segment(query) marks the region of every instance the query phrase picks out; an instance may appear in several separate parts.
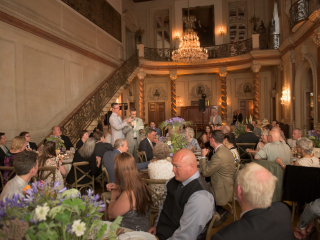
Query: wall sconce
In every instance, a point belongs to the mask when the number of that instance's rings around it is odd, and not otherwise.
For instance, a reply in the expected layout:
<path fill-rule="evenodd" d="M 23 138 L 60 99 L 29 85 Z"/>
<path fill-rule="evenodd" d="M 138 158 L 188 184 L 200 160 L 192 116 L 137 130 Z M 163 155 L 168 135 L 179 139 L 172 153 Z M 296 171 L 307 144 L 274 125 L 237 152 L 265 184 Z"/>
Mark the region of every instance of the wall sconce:
<path fill-rule="evenodd" d="M 182 105 L 182 101 L 180 96 L 177 96 L 177 107 L 181 107 Z"/>
<path fill-rule="evenodd" d="M 220 36 L 222 36 L 224 34 L 224 30 L 223 27 L 220 27 L 219 34 L 220 32 Z"/>
<path fill-rule="evenodd" d="M 281 103 L 281 104 L 285 105 L 290 103 L 290 91 L 286 86 L 282 92 Z"/>
<path fill-rule="evenodd" d="M 175 32 L 174 35 L 173 39 L 174 38 L 176 40 L 180 39 L 180 36 L 178 32 Z"/>

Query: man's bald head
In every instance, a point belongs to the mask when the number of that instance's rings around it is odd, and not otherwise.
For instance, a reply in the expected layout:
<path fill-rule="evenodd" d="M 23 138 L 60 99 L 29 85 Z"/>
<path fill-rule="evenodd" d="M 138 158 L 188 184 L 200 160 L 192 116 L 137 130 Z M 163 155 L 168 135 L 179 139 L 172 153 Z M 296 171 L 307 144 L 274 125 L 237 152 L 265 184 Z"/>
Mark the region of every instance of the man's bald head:
<path fill-rule="evenodd" d="M 280 141 L 280 136 L 281 138 L 280 132 L 277 130 L 274 129 L 270 131 L 269 134 L 272 138 L 272 141 Z"/>
<path fill-rule="evenodd" d="M 173 169 L 174 174 L 175 172 L 175 177 L 178 181 L 182 182 L 186 180 L 196 173 L 197 171 L 197 161 L 195 156 L 193 152 L 188 149 L 182 149 L 175 153 L 172 159 Z"/>
<path fill-rule="evenodd" d="M 229 126 L 228 125 L 224 125 L 221 127 L 221 131 L 225 134 L 230 133 L 231 130 Z"/>

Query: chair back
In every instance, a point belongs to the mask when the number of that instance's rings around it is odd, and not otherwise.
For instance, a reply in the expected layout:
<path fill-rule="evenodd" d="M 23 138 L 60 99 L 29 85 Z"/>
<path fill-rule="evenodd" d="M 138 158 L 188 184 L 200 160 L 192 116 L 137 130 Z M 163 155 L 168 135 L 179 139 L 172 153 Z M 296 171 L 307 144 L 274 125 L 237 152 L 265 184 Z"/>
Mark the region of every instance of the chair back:
<path fill-rule="evenodd" d="M 89 165 L 89 162 L 85 162 L 87 161 L 83 162 L 79 162 L 73 163 L 74 169 L 75 178 L 75 182 L 73 184 L 69 185 L 69 187 L 76 188 L 80 191 L 85 188 L 92 187 L 90 188 L 94 189 L 94 174 L 92 177 L 90 174 L 91 170 L 87 171 L 89 172 L 83 172 L 85 171 L 80 168 L 82 166 Z M 90 179 L 91 180 L 89 183 L 81 184 L 80 181 L 86 177 Z M 78 171 L 83 174 L 79 179 L 78 177 Z"/>
<path fill-rule="evenodd" d="M 52 185 L 55 181 L 56 166 L 43 166 L 38 168 L 38 172 L 36 176 L 32 178 L 33 182 L 40 181 L 45 181 L 49 182 L 48 179 L 50 176 Z M 62 182 L 61 184 L 63 184 Z"/>
<path fill-rule="evenodd" d="M 111 183 L 108 172 L 104 165 L 102 163 L 102 172 L 104 177 L 106 177 L 108 183 Z"/>
<path fill-rule="evenodd" d="M 136 150 L 137 154 L 138 157 L 141 163 L 146 162 L 147 162 L 147 159 L 145 151 L 140 151 Z"/>
<path fill-rule="evenodd" d="M 209 225 L 207 228 L 206 236 L 206 240 L 210 240 L 211 238 L 211 230 L 213 227 L 214 222 L 220 220 L 220 215 L 215 211 L 214 215 L 213 215 Z"/>
<path fill-rule="evenodd" d="M 254 150 L 257 144 L 255 143 L 236 143 L 237 149 L 240 157 L 240 161 L 243 162 L 247 162 L 251 160 L 252 162 L 253 158 L 252 154 L 246 152 L 246 149 L 250 149 Z"/>
<path fill-rule="evenodd" d="M 15 176 L 15 171 L 14 167 L 9 167 L 1 166 L 0 169 L 0 176 L 1 182 L 0 191 L 2 191 L 4 186 L 4 183 L 6 183 Z M 8 176 L 5 177 L 3 174 L 4 170 L 5 171 L 9 172 Z"/>

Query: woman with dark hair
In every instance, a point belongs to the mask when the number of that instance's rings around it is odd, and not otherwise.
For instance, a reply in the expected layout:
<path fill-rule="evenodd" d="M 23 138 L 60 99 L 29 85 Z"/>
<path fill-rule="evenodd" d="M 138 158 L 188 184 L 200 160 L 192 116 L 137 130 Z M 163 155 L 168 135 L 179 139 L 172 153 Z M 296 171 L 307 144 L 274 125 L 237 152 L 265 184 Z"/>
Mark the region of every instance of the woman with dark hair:
<path fill-rule="evenodd" d="M 211 129 L 210 125 L 206 125 L 205 130 L 205 131 L 201 136 L 200 138 L 202 143 L 201 145 L 203 145 L 200 147 L 205 148 L 205 142 L 206 144 L 209 140 L 211 135 Z"/>
<path fill-rule="evenodd" d="M 51 166 L 55 166 L 56 168 L 55 177 L 55 181 L 59 181 L 60 183 L 61 184 L 57 187 L 60 191 L 64 186 L 63 175 L 67 174 L 67 170 L 65 168 L 62 164 L 61 160 L 56 156 L 56 146 L 55 142 L 51 141 L 47 141 L 44 145 L 42 153 L 39 157 L 38 160 L 39 167 Z M 41 171 L 43 172 L 38 172 L 39 176 L 40 180 L 41 179 L 49 173 L 45 171 Z M 53 185 L 54 183 L 51 175 L 45 180 L 49 183 Z"/>
<path fill-rule="evenodd" d="M 136 163 L 132 155 L 126 152 L 118 154 L 115 158 L 115 183 L 110 183 L 106 185 L 107 190 L 111 192 L 111 198 L 108 209 L 108 215 L 110 219 L 114 219 L 118 216 L 123 216 L 121 226 L 138 231 L 147 231 L 149 228 L 149 222 L 150 206 L 152 202 L 150 194 L 147 187 L 144 183 L 137 169 Z"/>
<path fill-rule="evenodd" d="M 79 135 L 80 139 L 76 144 L 76 149 L 80 149 L 88 138 L 89 138 L 89 135 L 87 130 L 82 130 Z"/>
<path fill-rule="evenodd" d="M 37 143 L 31 142 L 31 137 L 29 132 L 21 132 L 19 136 L 24 136 L 26 141 L 28 142 L 27 147 L 26 145 L 26 149 L 31 149 L 37 151 L 38 149 L 37 145 L 35 144 Z"/>
<path fill-rule="evenodd" d="M 233 133 L 228 133 L 224 135 L 223 145 L 229 149 L 232 153 L 234 157 L 235 161 L 235 162 L 239 163 L 240 161 L 240 157 L 236 147 L 235 146 L 235 137 Z"/>

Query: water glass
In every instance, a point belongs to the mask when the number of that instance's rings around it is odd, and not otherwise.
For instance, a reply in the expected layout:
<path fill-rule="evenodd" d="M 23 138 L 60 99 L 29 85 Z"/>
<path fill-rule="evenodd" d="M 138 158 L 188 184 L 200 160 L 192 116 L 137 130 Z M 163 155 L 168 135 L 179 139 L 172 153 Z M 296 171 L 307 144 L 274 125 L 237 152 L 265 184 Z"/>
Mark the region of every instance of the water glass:
<path fill-rule="evenodd" d="M 71 146 L 70 151 L 73 155 L 75 153 L 75 149 L 76 148 L 72 147 Z"/>

